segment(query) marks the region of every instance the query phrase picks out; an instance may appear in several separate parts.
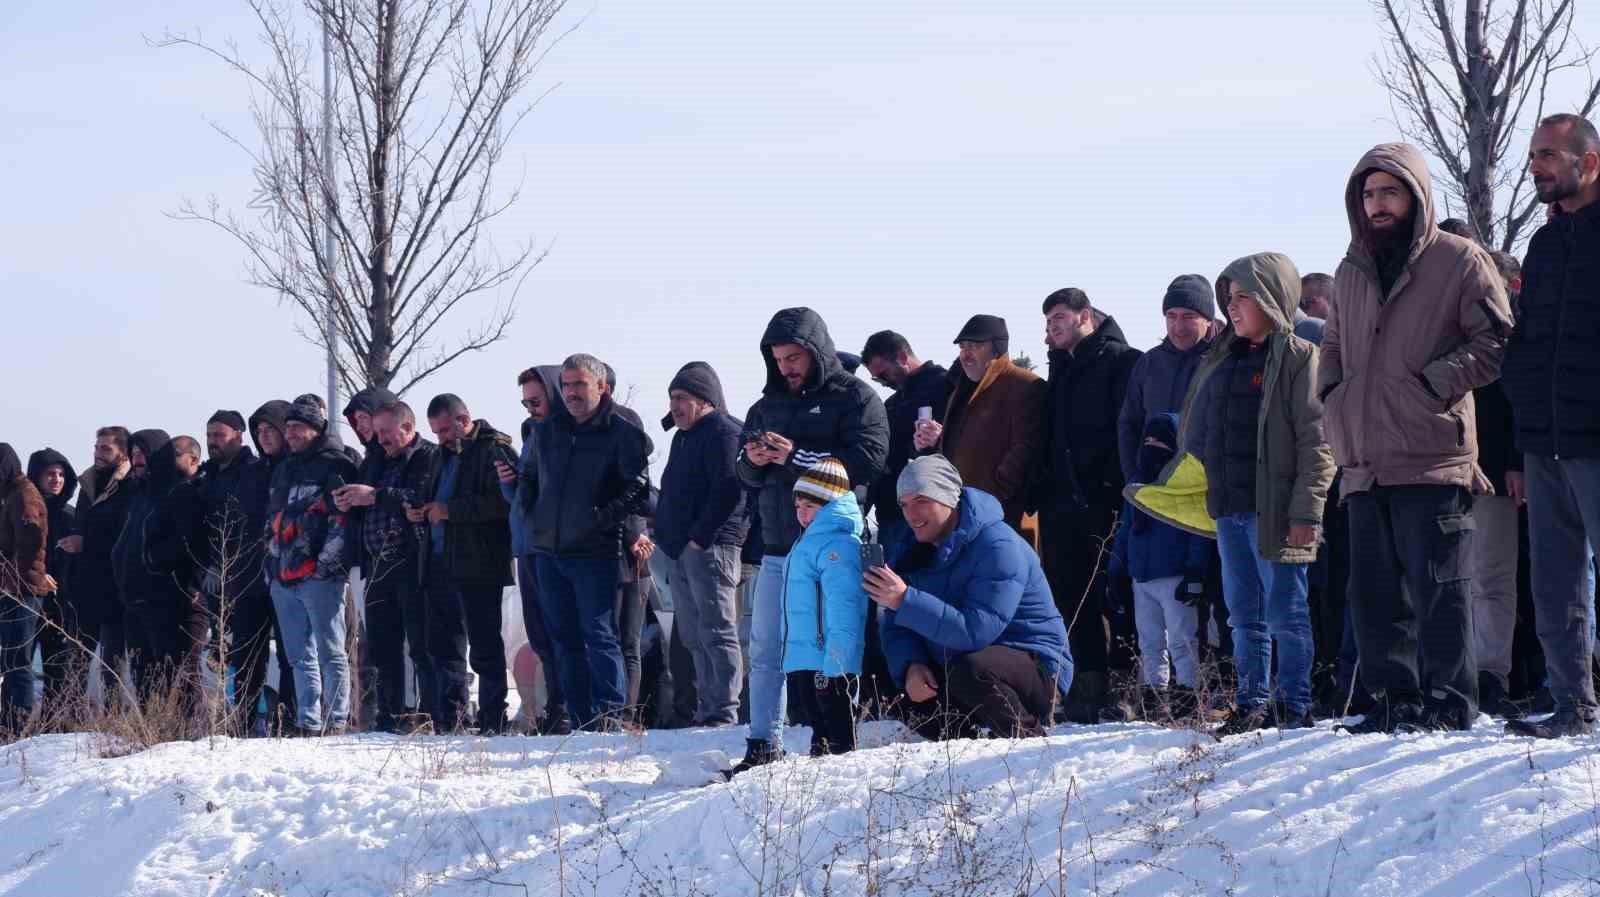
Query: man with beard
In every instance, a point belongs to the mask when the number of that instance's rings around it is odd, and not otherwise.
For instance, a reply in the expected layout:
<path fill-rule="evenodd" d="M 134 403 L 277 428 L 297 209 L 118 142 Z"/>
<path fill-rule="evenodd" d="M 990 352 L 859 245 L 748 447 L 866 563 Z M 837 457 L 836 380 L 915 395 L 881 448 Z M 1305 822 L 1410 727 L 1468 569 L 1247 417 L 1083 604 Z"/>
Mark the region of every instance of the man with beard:
<path fill-rule="evenodd" d="M 46 719 L 86 694 L 88 669 L 97 637 L 86 632 L 71 589 L 73 556 L 63 549 L 62 542 L 78 533 L 74 511 L 70 503 L 77 489 L 77 476 L 69 460 L 61 453 L 50 447 L 33 452 L 28 461 L 28 478 L 37 488 L 44 501 L 48 516 L 46 559 L 46 572 L 58 583 L 55 592 L 44 597 L 38 640 L 43 663 L 45 682 L 43 704 Z"/>
<path fill-rule="evenodd" d="M 1407 144 L 1383 144 L 1369 151 L 1356 165 L 1344 194 L 1352 241 L 1335 277 L 1334 302 L 1321 350 L 1318 390 L 1324 401 L 1327 437 L 1342 472 L 1340 492 L 1348 511 L 1350 532 L 1350 601 L 1362 679 L 1377 705 L 1354 730 L 1364 732 L 1469 729 L 1478 711 L 1471 605 L 1472 493 L 1490 488 L 1478 464 L 1473 389 L 1495 380 L 1512 322 L 1504 288 L 1488 254 L 1472 242 L 1437 229 L 1430 176 L 1421 152 Z"/>
<path fill-rule="evenodd" d="M 172 466 L 161 478 L 161 488 L 152 487 L 150 461 L 172 439 L 165 430 L 151 428 L 135 431 L 129 438 L 129 471 L 125 483 L 128 494 L 124 518 L 111 547 L 111 566 L 119 602 L 115 634 L 103 639 L 124 646 L 128 657 L 130 678 L 122 683 L 135 701 L 142 701 L 148 686 L 151 666 L 146 663 L 151 648 L 143 641 L 144 631 L 137 614 L 151 599 L 152 593 L 162 592 L 163 583 L 153 581 L 144 561 L 143 544 L 146 525 L 157 509 L 161 496 L 176 479 L 176 469 Z"/>
<path fill-rule="evenodd" d="M 1136 632 L 1131 607 L 1107 608 L 1105 562 L 1122 502 L 1123 468 L 1120 456 L 1118 424 L 1132 370 L 1143 353 L 1130 347 L 1115 320 L 1094 308 L 1083 290 L 1069 287 L 1052 292 L 1043 302 L 1049 359 L 1047 420 L 1044 443 L 1036 459 L 1034 506 L 1039 512 L 1041 559 L 1055 600 L 1068 626 L 1076 672 L 1065 712 L 1069 720 L 1094 723 L 1109 700 L 1108 673 L 1112 666 L 1131 673 Z M 1105 612 L 1110 611 L 1114 644 L 1108 644 Z"/>
<path fill-rule="evenodd" d="M 100 648 L 106 694 L 112 693 L 126 657 L 126 645 L 123 616 L 111 558 L 112 549 L 122 529 L 133 489 L 125 481 L 131 470 L 128 429 L 121 426 L 108 426 L 97 429 L 91 469 L 80 478 L 76 511 L 78 533 L 59 540 L 60 550 L 73 557 L 73 596 L 89 648 Z"/>
<path fill-rule="evenodd" d="M 358 521 L 369 580 L 365 597 L 365 629 L 368 641 L 361 653 L 370 670 L 363 671 L 363 680 L 375 687 L 376 726 L 379 731 L 416 731 L 434 714 L 438 688 L 428 647 L 425 593 L 422 586 L 421 547 L 426 536 L 423 525 L 406 520 L 406 505 L 423 505 L 428 475 L 438 448 L 417 434 L 414 413 L 408 404 L 395 400 L 374 408 L 369 419 L 382 455 L 363 466 L 363 483 L 345 486 L 335 493 L 336 505 L 342 513 L 362 508 Z M 405 719 L 405 660 L 407 644 L 418 684 L 420 717 L 408 723 Z"/>
<path fill-rule="evenodd" d="M 870 336 L 861 352 L 862 361 L 874 382 L 894 392 L 884 403 L 890 434 L 889 451 L 883 472 L 868 488 L 868 498 L 862 512 L 875 511 L 879 543 L 893 545 L 906 530 L 896 497 L 896 485 L 899 474 L 916 454 L 914 439 L 919 417 L 924 414 L 936 423 L 943 423 L 952 387 L 949 371 L 936 363 L 920 360 L 903 334 L 885 329 Z M 869 627 L 869 642 L 875 638 L 876 627 Z M 873 653 L 869 643 L 868 658 Z"/>
<path fill-rule="evenodd" d="M 55 591 L 56 584 L 47 572 L 46 557 L 48 514 L 44 500 L 23 469 L 19 458 L 8 443 L 0 443 L 0 678 L 0 737 L 18 737 L 26 726 L 35 706 L 35 681 L 32 666 L 43 597 Z"/>
<path fill-rule="evenodd" d="M 1596 273 L 1595 248 L 1600 229 L 1600 137 L 1592 123 L 1580 116 L 1560 113 L 1542 120 L 1532 137 L 1528 163 L 1540 201 L 1551 205 L 1553 218 L 1533 235 L 1521 268 L 1520 322 L 1507 347 L 1502 381 L 1515 413 L 1516 447 L 1520 449 L 1531 542 L 1530 563 L 1537 632 L 1544 651 L 1555 714 L 1535 723 L 1509 722 L 1507 732 L 1545 738 L 1591 733 L 1598 709 L 1589 667 L 1593 644 L 1589 570 L 1600 544 L 1600 357 L 1594 339 L 1600 332 L 1600 279 Z"/>

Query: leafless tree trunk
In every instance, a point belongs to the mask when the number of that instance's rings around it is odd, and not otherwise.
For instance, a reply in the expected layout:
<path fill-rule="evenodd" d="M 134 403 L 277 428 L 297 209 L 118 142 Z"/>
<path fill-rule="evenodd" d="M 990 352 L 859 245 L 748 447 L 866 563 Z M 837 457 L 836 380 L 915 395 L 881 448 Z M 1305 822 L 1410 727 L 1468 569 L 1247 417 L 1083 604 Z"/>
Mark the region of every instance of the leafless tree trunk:
<path fill-rule="evenodd" d="M 1493 0 L 1375 0 L 1387 43 L 1375 66 L 1378 79 L 1388 91 L 1400 131 L 1443 163 L 1447 197 L 1459 205 L 1484 245 L 1511 251 L 1528 235 L 1539 206 L 1521 158 L 1528 131 L 1545 113 L 1554 88 L 1577 105 L 1549 109 L 1590 115 L 1600 97 L 1600 85 L 1590 68 L 1595 54 L 1573 34 L 1575 0 L 1511 0 L 1497 9 Z"/>
<path fill-rule="evenodd" d="M 213 223 L 237 239 L 246 249 L 248 281 L 275 291 L 308 318 L 300 332 L 317 345 L 326 346 L 322 325 L 331 302 L 337 335 L 339 375 L 347 392 L 377 384 L 401 393 L 457 358 L 503 339 L 513 318 L 518 287 L 541 257 L 530 242 L 502 257 L 491 246 L 486 227 L 515 203 L 521 190 L 494 190 L 494 175 L 512 135 L 539 97 L 528 97 L 531 79 L 550 44 L 550 29 L 565 0 L 246 0 L 258 21 L 269 61 L 254 65 L 232 43 L 218 46 L 195 36 L 168 33 L 156 44 L 194 47 L 212 55 L 248 81 L 257 135 L 249 142 L 218 126 L 218 132 L 253 158 L 258 185 L 247 218 L 220 208 L 215 198 L 202 205 L 186 199 L 174 217 Z M 324 22 L 331 38 L 335 88 L 332 159 L 320 153 L 323 98 L 319 47 Z M 440 326 L 467 300 L 490 300 L 493 309 L 474 326 Z M 334 230 L 334 251 L 324 251 L 324 226 Z"/>

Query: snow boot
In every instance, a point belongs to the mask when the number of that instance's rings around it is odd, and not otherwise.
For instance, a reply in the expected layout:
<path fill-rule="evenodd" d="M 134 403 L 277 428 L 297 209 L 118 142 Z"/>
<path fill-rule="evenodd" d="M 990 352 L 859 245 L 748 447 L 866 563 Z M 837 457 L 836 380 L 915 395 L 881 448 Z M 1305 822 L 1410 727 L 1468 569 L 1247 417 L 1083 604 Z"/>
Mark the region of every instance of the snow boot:
<path fill-rule="evenodd" d="M 747 751 L 743 759 L 732 768 L 723 772 L 724 777 L 729 780 L 741 773 L 757 767 L 767 765 L 782 759 L 784 755 L 783 750 L 774 746 L 770 741 L 759 739 L 747 739 Z"/>
<path fill-rule="evenodd" d="M 1067 721 L 1082 724 L 1092 724 L 1100 722 L 1100 713 L 1107 703 L 1107 678 L 1105 672 L 1093 671 L 1084 671 L 1075 675 L 1067 698 L 1062 707 L 1062 714 Z"/>
<path fill-rule="evenodd" d="M 1508 721 L 1505 728 L 1507 734 L 1544 739 L 1549 739 L 1590 734 L 1595 730 L 1595 721 L 1582 715 L 1577 710 L 1564 709 L 1558 711 L 1547 719 L 1537 722 L 1515 719 Z"/>
<path fill-rule="evenodd" d="M 1215 730 L 1214 735 L 1219 739 L 1231 736 L 1265 729 L 1272 725 L 1266 708 L 1248 708 L 1234 707 L 1221 725 Z"/>

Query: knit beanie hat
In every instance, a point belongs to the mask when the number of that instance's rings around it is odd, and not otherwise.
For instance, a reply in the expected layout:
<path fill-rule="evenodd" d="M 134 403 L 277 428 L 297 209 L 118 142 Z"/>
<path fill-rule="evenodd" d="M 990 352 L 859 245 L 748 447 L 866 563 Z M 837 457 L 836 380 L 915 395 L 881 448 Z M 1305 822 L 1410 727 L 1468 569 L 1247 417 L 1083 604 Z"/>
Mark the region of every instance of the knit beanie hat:
<path fill-rule="evenodd" d="M 246 422 L 241 413 L 235 410 L 219 409 L 208 419 L 207 424 L 218 423 L 229 427 L 240 433 L 246 432 Z"/>
<path fill-rule="evenodd" d="M 902 499 L 913 496 L 923 496 L 951 508 L 959 508 L 963 482 L 959 473 L 952 463 L 942 455 L 933 454 L 914 458 L 902 471 L 896 483 L 896 497 Z"/>
<path fill-rule="evenodd" d="M 813 466 L 797 480 L 793 488 L 794 493 L 814 499 L 825 504 L 852 491 L 846 467 L 839 461 L 832 458 L 826 458 Z"/>
<path fill-rule="evenodd" d="M 1184 274 L 1174 279 L 1168 287 L 1164 296 L 1162 306 L 1163 313 L 1174 308 L 1191 310 L 1209 320 L 1215 318 L 1216 304 L 1214 288 L 1209 280 L 1197 274 Z"/>
<path fill-rule="evenodd" d="M 326 431 L 327 425 L 327 418 L 322 404 L 315 395 L 305 394 L 296 398 L 285 415 L 285 422 L 299 422 L 311 427 L 321 433 Z"/>

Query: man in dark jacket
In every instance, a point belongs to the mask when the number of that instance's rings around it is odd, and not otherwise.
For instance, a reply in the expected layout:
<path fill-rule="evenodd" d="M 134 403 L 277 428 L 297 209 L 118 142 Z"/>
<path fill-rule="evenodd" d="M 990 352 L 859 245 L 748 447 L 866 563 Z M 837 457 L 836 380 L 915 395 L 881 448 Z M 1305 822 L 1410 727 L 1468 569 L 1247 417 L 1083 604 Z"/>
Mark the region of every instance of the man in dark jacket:
<path fill-rule="evenodd" d="M 129 438 L 130 473 L 125 484 L 129 491 L 125 520 L 116 538 L 111 553 L 112 567 L 121 603 L 121 626 L 130 662 L 131 681 L 126 683 L 140 700 L 148 698 L 157 669 L 150 659 L 155 647 L 146 639 L 148 630 L 144 623 L 144 609 L 155 604 L 170 606 L 179 585 L 150 571 L 144 556 L 146 532 L 164 497 L 178 481 L 175 453 L 158 471 L 152 460 L 170 444 L 171 437 L 163 430 L 153 428 L 136 431 Z"/>
<path fill-rule="evenodd" d="M 130 432 L 122 426 L 108 426 L 97 429 L 92 467 L 80 478 L 76 511 L 79 534 L 61 540 L 61 550 L 74 557 L 73 598 L 82 619 L 82 625 L 100 647 L 105 694 L 112 694 L 126 658 L 126 642 L 122 607 L 110 555 L 125 522 L 128 502 L 134 489 L 125 482 L 132 468 L 129 459 Z"/>
<path fill-rule="evenodd" d="M 199 443 L 191 437 L 179 435 L 157 449 L 149 459 L 142 494 L 137 497 L 121 542 L 128 544 L 122 573 L 130 634 L 144 656 L 142 691 L 147 700 L 158 701 L 177 689 L 185 707 L 197 707 L 202 689 L 197 664 L 210 619 L 196 587 L 199 547 L 193 543 L 194 523 L 202 514 L 201 496 L 193 481 L 201 465 Z"/>
<path fill-rule="evenodd" d="M 1194 373 L 1211 346 L 1210 329 L 1216 314 L 1214 287 L 1205 276 L 1186 273 L 1175 278 L 1167 288 L 1162 303 L 1167 336 L 1155 348 L 1138 357 L 1131 370 L 1117 423 L 1119 455 L 1124 480 L 1132 480 L 1143 440 L 1141 435 L 1151 415 L 1180 412 Z"/>
<path fill-rule="evenodd" d="M 459 731 L 468 725 L 469 667 L 479 678 L 477 729 L 484 735 L 501 734 L 506 726 L 506 664 L 501 625 L 502 591 L 512 583 L 508 505 L 501 491 L 495 463 L 515 463 L 510 437 L 495 430 L 487 421 L 474 419 L 466 403 L 449 392 L 433 398 L 426 413 L 439 447 L 431 462 L 425 503 L 407 513 L 412 523 L 427 523 L 427 550 L 423 555 L 430 611 L 428 641 L 440 693 L 433 706 L 435 731 Z"/>
<path fill-rule="evenodd" d="M 1125 479 L 1120 455 L 1118 423 L 1133 368 L 1143 353 L 1129 347 L 1116 320 L 1094 309 L 1081 289 L 1065 288 L 1051 293 L 1043 302 L 1049 351 L 1049 396 L 1045 440 L 1036 469 L 1034 503 L 1039 512 L 1041 559 L 1062 616 L 1068 622 L 1076 673 L 1074 691 L 1067 704 L 1067 716 L 1077 722 L 1095 722 L 1108 697 L 1106 674 L 1112 663 L 1102 614 L 1109 610 L 1119 669 L 1132 666 L 1131 646 L 1136 639 L 1131 608 L 1105 608 L 1104 558 L 1113 534 Z"/>
<path fill-rule="evenodd" d="M 229 636 L 227 662 L 235 671 L 236 705 L 244 710 L 237 722 L 247 734 L 267 735 L 270 723 L 281 710 L 281 724 L 294 724 L 294 679 L 267 580 L 262 574 L 266 548 L 267 513 L 272 477 L 277 467 L 289 454 L 284 434 L 290 403 L 284 400 L 269 400 L 253 413 L 246 424 L 257 453 L 257 463 L 248 476 L 241 477 L 238 499 L 246 520 L 240 546 L 255 558 L 246 558 L 243 573 L 250 575 L 233 607 L 232 619 L 228 621 Z M 279 663 L 277 707 L 264 707 L 262 697 L 272 640 L 277 642 Z"/>
<path fill-rule="evenodd" d="M 883 330 L 869 337 L 861 353 L 862 361 L 874 381 L 894 392 L 884 403 L 891 439 L 883 473 L 869 486 L 864 512 L 875 510 L 879 534 L 878 541 L 890 545 L 904 534 L 904 525 L 895 496 L 895 484 L 900 472 L 916 453 L 913 441 L 918 420 L 923 416 L 942 425 L 952 388 L 950 372 L 938 364 L 921 360 L 913 351 L 907 339 L 895 331 Z"/>
<path fill-rule="evenodd" d="M 327 432 L 328 422 L 319 402 L 303 395 L 291 405 L 285 416 L 284 436 L 290 454 L 274 467 L 268 503 L 268 542 L 265 570 L 283 638 L 284 656 L 293 671 L 297 709 L 296 726 L 303 735 L 340 734 L 348 727 L 351 695 L 346 639 L 345 588 L 351 559 L 349 518 L 338 511 L 332 494 L 357 479 L 358 471 L 337 438 Z"/>
<path fill-rule="evenodd" d="M 26 474 L 17 455 L 8 443 L 0 443 L 0 677 L 0 737 L 18 737 L 26 726 L 35 706 L 35 679 L 32 666 L 43 597 L 55 591 L 56 584 L 47 572 L 48 512 L 42 496 Z"/>
<path fill-rule="evenodd" d="M 573 726 L 603 729 L 619 728 L 626 701 L 624 663 L 618 635 L 617 604 L 620 559 L 624 548 L 622 530 L 627 518 L 639 512 L 648 498 L 648 459 L 652 446 L 646 434 L 620 413 L 606 385 L 606 365 L 595 357 L 580 353 L 564 360 L 559 381 L 566 413 L 552 414 L 536 425 L 533 436 L 539 442 L 531 465 L 522 469 L 517 493 L 531 500 L 533 548 L 536 554 L 539 597 L 560 665 L 562 684 Z"/>
<path fill-rule="evenodd" d="M 1530 561 L 1537 630 L 1544 651 L 1555 715 L 1541 723 L 1508 722 L 1507 732 L 1544 738 L 1592 732 L 1599 709 L 1590 672 L 1593 611 L 1589 569 L 1600 542 L 1600 354 L 1595 351 L 1595 335 L 1600 332 L 1600 287 L 1595 248 L 1600 238 L 1600 137 L 1588 119 L 1562 113 L 1543 120 L 1532 137 L 1529 166 L 1540 201 L 1554 205 L 1552 219 L 1534 234 L 1523 262 L 1519 321 L 1506 349 L 1502 380 L 1515 413 L 1516 445 L 1522 452 L 1531 545 Z"/>
<path fill-rule="evenodd" d="M 740 574 L 740 551 L 745 534 L 744 491 L 734 471 L 742 423 L 726 413 L 723 390 L 716 372 L 706 362 L 691 362 L 680 369 L 669 385 L 670 424 L 676 428 L 655 514 L 655 538 L 660 550 L 672 561 L 674 626 L 693 659 L 697 705 L 693 725 L 725 726 L 736 724 L 744 666 L 739 646 L 736 592 Z"/>
<path fill-rule="evenodd" d="M 833 457 L 845 464 L 859 502 L 883 470 L 889 446 L 889 427 L 883 403 L 870 386 L 843 370 L 822 317 L 807 307 L 780 310 L 769 322 L 759 347 L 767 372 L 763 395 L 746 414 L 744 445 L 735 468 L 743 485 L 756 490 L 764 544 L 762 565 L 753 598 L 750 653 L 750 725 L 746 758 L 735 768 L 737 772 L 782 757 L 782 729 L 786 692 L 782 665 L 784 565 L 789 551 L 802 532 L 793 504 L 792 489 L 797 479 L 822 459 Z"/>
<path fill-rule="evenodd" d="M 405 720 L 406 671 L 404 662 L 408 646 L 419 691 L 421 717 L 431 718 L 439 691 L 428 640 L 426 594 L 423 587 L 422 555 L 428 534 L 426 526 L 407 520 L 406 506 L 421 507 L 425 502 L 430 475 L 438 448 L 417 434 L 415 414 L 406 403 L 395 400 L 371 409 L 370 422 L 382 455 L 363 466 L 363 483 L 345 486 L 335 493 L 336 508 L 343 512 L 361 509 L 356 519 L 368 574 L 365 608 L 364 682 L 376 688 L 376 727 L 381 731 L 416 731 L 425 719 Z"/>
<path fill-rule="evenodd" d="M 97 641 L 97 633 L 86 632 L 72 593 L 72 568 L 74 556 L 64 550 L 63 543 L 78 533 L 74 510 L 70 503 L 77 489 L 77 477 L 71 462 L 61 453 L 50 447 L 33 452 L 28 461 L 28 478 L 38 489 L 45 503 L 48 518 L 46 556 L 46 572 L 57 584 L 55 592 L 43 598 L 43 613 L 38 638 L 45 679 L 43 705 L 47 716 L 81 699 L 87 691 L 87 674 Z"/>

